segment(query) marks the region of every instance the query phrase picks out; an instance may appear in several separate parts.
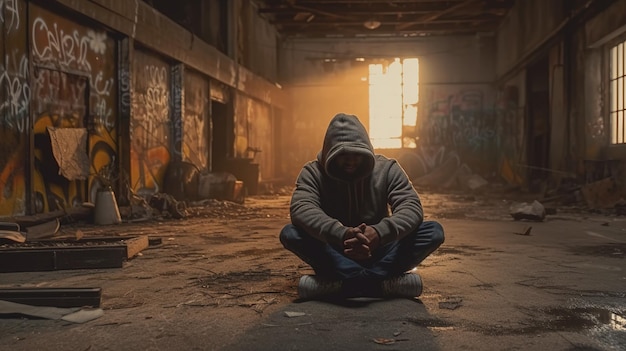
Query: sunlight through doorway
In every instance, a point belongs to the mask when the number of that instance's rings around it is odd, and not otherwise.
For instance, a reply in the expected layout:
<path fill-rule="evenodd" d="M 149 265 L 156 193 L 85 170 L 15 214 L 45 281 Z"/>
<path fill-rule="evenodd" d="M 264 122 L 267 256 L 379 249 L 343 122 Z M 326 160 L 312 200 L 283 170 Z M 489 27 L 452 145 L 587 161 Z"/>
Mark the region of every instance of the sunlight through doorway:
<path fill-rule="evenodd" d="M 404 148 L 416 148 L 415 133 L 419 96 L 419 62 L 417 58 L 411 58 L 403 59 L 397 58 L 388 65 L 378 64 L 369 64 L 369 125 L 371 141 L 375 149 Z"/>

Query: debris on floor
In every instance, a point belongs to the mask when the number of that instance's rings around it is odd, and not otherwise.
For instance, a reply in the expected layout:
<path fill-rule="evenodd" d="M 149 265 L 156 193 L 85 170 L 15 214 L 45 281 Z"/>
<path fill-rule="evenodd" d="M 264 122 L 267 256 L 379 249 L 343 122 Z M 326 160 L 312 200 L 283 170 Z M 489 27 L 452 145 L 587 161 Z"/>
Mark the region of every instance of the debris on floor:
<path fill-rule="evenodd" d="M 79 308 L 81 307 L 64 308 L 44 306 L 34 306 L 6 301 L 0 299 L 0 315 L 21 315 L 54 320 L 62 320 L 74 323 L 84 323 L 98 318 L 104 315 L 104 311 L 99 308 Z"/>
<path fill-rule="evenodd" d="M 609 177 L 598 181 L 586 184 L 582 186 L 581 190 L 584 199 L 588 207 L 592 209 L 602 209 L 615 207 L 622 199 L 621 193 L 614 178 Z"/>
<path fill-rule="evenodd" d="M 146 235 L 124 237 L 120 236 L 63 240 L 45 240 L 29 242 L 8 244 L 0 244 L 0 272 L 25 272 L 79 269 L 108 268 L 119 268 L 123 267 L 123 262 L 135 256 L 150 245 L 150 241 Z"/>
<path fill-rule="evenodd" d="M 523 203 L 515 203 L 510 206 L 510 214 L 514 220 L 521 220 L 542 221 L 546 218 L 546 211 L 543 205 L 539 202 L 535 200 L 531 203 L 521 202 Z"/>
<path fill-rule="evenodd" d="M 524 230 L 514 232 L 512 233 L 519 235 L 523 235 L 528 236 L 530 235 L 532 230 L 532 226 L 526 226 L 522 229 Z"/>
<path fill-rule="evenodd" d="M 303 312 L 301 312 L 285 311 L 285 316 L 291 318 L 304 316 L 307 314 Z"/>
<path fill-rule="evenodd" d="M 454 310 L 462 306 L 462 301 L 464 300 L 460 297 L 452 297 L 448 298 L 444 301 L 439 301 L 438 305 L 440 309 L 445 309 Z"/>

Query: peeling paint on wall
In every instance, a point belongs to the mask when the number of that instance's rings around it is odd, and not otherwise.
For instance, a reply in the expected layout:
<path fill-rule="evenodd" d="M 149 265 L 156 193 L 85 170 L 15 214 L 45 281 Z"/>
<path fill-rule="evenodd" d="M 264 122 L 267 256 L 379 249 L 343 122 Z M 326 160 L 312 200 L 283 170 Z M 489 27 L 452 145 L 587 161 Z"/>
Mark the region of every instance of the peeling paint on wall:
<path fill-rule="evenodd" d="M 589 136 L 593 139 L 602 142 L 606 140 L 608 135 L 605 130 L 605 118 L 603 117 L 605 94 L 606 96 L 604 85 L 600 84 L 597 90 L 594 117 L 587 120 L 587 129 L 589 132 Z"/>

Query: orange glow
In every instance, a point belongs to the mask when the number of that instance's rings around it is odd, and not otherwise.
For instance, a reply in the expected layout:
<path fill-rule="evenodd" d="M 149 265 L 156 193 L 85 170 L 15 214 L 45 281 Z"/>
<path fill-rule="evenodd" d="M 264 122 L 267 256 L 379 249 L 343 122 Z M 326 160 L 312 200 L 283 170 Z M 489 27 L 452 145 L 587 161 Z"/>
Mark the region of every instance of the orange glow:
<path fill-rule="evenodd" d="M 371 141 L 375 149 L 394 148 L 401 148 L 403 141 L 403 127 L 415 127 L 417 119 L 417 105 L 419 97 L 419 62 L 417 58 L 405 59 L 404 60 L 397 58 L 387 66 L 380 64 L 369 64 L 369 91 L 370 119 L 369 124 Z M 405 147 L 415 147 L 415 142 Z"/>

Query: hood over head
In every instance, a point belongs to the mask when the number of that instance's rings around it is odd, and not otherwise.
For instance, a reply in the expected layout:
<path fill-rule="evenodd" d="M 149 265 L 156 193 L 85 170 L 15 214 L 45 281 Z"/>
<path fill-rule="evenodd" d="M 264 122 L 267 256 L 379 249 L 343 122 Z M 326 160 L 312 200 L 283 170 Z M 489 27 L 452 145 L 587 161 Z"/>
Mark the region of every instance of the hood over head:
<path fill-rule="evenodd" d="M 374 150 L 369 138 L 369 136 L 365 128 L 356 116 L 342 113 L 338 113 L 330 122 L 325 135 L 322 149 L 318 155 L 318 160 L 323 166 L 326 173 L 333 178 L 345 180 L 353 180 L 365 177 L 371 173 L 374 167 Z M 356 173 L 349 177 L 344 174 L 335 166 L 334 159 L 342 153 L 357 153 L 363 155 L 363 161 Z"/>

